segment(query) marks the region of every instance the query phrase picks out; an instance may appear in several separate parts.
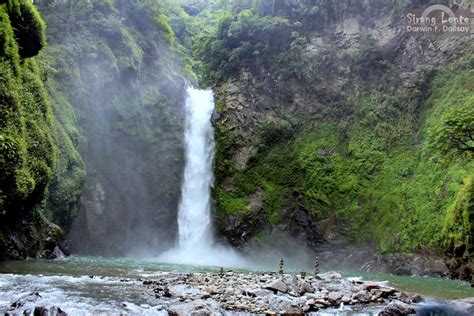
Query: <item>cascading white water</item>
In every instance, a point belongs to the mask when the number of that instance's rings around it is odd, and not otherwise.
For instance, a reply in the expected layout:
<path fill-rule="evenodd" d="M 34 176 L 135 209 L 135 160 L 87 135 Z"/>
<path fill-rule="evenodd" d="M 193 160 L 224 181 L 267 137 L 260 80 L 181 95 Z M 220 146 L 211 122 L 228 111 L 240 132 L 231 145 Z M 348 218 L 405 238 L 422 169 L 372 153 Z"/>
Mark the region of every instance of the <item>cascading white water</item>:
<path fill-rule="evenodd" d="M 214 96 L 212 90 L 199 90 L 189 87 L 187 93 L 186 112 L 185 148 L 186 163 L 181 191 L 182 195 L 178 212 L 179 240 L 178 247 L 170 250 L 161 255 L 158 259 L 164 262 L 209 265 L 232 266 L 249 266 L 248 262 L 232 250 L 214 242 L 211 230 L 211 189 L 213 182 L 214 137 L 211 119 L 214 108 Z"/>
<path fill-rule="evenodd" d="M 209 248 L 212 243 L 212 236 L 210 230 L 210 192 L 213 180 L 214 137 L 211 119 L 214 107 L 214 98 L 212 90 L 198 90 L 191 87 L 188 90 L 188 96 L 186 102 L 186 120 L 185 141 L 186 163 L 184 173 L 184 181 L 182 187 L 182 196 L 179 208 L 178 218 L 179 232 L 179 246 L 184 249 L 203 248 Z"/>

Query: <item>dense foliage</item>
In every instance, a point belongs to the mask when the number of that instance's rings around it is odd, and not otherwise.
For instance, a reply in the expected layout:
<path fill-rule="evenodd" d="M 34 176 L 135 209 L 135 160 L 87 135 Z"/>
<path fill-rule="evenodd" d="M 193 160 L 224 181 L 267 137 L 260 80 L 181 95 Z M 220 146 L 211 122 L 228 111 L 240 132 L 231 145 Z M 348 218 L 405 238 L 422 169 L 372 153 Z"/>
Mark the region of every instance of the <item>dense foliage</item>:
<path fill-rule="evenodd" d="M 389 7 L 394 15 L 400 16 L 404 8 L 409 5 L 414 7 L 427 5 L 434 1 L 424 0 L 396 0 L 386 1 L 380 0 L 364 2 L 353 0 L 336 1 L 324 0 L 286 0 L 282 1 L 268 0 L 240 0 L 236 1 L 214 0 L 212 1 L 197 1 L 192 5 L 185 1 L 183 7 L 192 17 L 188 25 L 204 23 L 206 27 L 191 28 L 192 43 L 185 44 L 193 54 L 195 61 L 194 69 L 198 74 L 204 85 L 211 85 L 218 81 L 227 79 L 239 69 L 245 67 L 255 71 L 264 67 L 273 71 L 285 74 L 290 73 L 295 76 L 304 71 L 309 61 L 304 58 L 304 48 L 316 34 L 322 34 L 335 23 L 342 20 L 354 12 L 359 12 L 361 16 L 377 16 Z M 359 19 L 362 24 L 370 25 L 372 19 Z M 447 4 L 447 1 L 436 1 L 437 4 Z"/>
<path fill-rule="evenodd" d="M 69 180 L 72 192 L 69 198 L 77 203 L 85 175 L 83 163 L 65 131 L 61 121 L 55 117 L 51 102 L 44 85 L 46 71 L 37 62 L 36 56 L 45 44 L 45 35 L 44 22 L 29 0 L 20 0 L 0 4 L 0 118 L 0 223 L 0 248 L 4 257 L 5 243 L 7 232 L 20 235 L 16 238 L 17 243 L 30 243 L 32 247 L 19 255 L 34 255 L 36 250 L 41 250 L 49 226 L 43 216 L 44 202 L 50 181 L 69 170 L 76 173 L 76 178 Z M 60 213 L 64 211 L 64 205 L 59 205 L 54 211 Z"/>

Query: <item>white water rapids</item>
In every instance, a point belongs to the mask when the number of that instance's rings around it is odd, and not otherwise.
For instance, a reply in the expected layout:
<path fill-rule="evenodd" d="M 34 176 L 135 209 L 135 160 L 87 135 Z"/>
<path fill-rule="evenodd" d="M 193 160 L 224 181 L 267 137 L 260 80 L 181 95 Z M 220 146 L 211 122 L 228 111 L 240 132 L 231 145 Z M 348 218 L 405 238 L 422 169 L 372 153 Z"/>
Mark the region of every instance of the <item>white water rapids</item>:
<path fill-rule="evenodd" d="M 179 242 L 177 247 L 161 255 L 159 260 L 167 262 L 205 265 L 228 266 L 247 266 L 246 262 L 232 250 L 217 244 L 213 240 L 211 224 L 211 190 L 213 182 L 213 163 L 215 146 L 214 141 L 214 132 L 211 119 L 214 108 L 214 96 L 212 90 L 200 90 L 189 87 L 187 92 L 186 109 L 185 150 L 186 163 L 181 191 L 182 195 L 178 212 Z"/>

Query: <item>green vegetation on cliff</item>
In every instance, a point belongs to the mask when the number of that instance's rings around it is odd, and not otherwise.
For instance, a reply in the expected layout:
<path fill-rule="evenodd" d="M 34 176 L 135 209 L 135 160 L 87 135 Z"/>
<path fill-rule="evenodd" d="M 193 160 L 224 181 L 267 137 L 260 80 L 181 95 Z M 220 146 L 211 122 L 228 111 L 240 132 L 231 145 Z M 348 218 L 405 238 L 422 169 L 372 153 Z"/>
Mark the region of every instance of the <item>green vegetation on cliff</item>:
<path fill-rule="evenodd" d="M 288 140 L 278 140 L 267 149 L 250 158 L 249 166 L 241 173 L 233 168 L 231 158 L 239 144 L 228 144 L 232 137 L 226 134 L 224 125 L 217 125 L 217 136 L 220 141 L 217 153 L 217 172 L 219 185 L 216 190 L 219 214 L 232 214 L 245 213 L 248 202 L 245 198 L 260 187 L 265 193 L 264 206 L 273 223 L 278 213 L 301 205 L 317 218 L 322 219 L 328 216 L 340 216 L 353 225 L 353 237 L 362 241 L 369 234 L 371 239 L 378 240 L 381 250 L 411 250 L 426 246 L 439 247 L 447 237 L 441 229 L 449 212 L 453 212 L 456 194 L 462 188 L 463 178 L 472 179 L 474 168 L 471 151 L 453 146 L 451 140 L 463 136 L 472 137 L 472 131 L 466 135 L 474 120 L 471 82 L 474 82 L 474 71 L 464 68 L 469 61 L 459 63 L 453 67 L 440 73 L 430 87 L 429 109 L 424 116 L 424 123 L 418 131 L 409 121 L 410 112 L 402 113 L 401 117 L 393 117 L 393 103 L 385 103 L 373 98 L 363 98 L 355 107 L 360 109 L 359 120 L 346 131 L 336 125 L 328 123 L 311 123 Z M 452 117 L 461 121 L 462 131 L 445 129 L 445 124 L 451 124 Z M 227 177 L 232 177 L 235 190 L 229 194 L 223 187 Z M 469 232 L 464 229 L 460 240 L 469 241 Z M 419 139 L 414 142 L 412 138 L 415 133 Z M 383 121 L 396 120 L 389 124 Z M 393 98 L 390 94 L 382 98 Z M 262 133 L 263 145 L 265 137 Z"/>
<path fill-rule="evenodd" d="M 174 1 L 39 1 L 35 2 L 48 26 L 48 46 L 41 55 L 42 61 L 49 70 L 47 88 L 55 104 L 55 113 L 73 142 L 66 145 L 78 148 L 87 168 L 88 175 L 81 206 L 74 202 L 70 187 L 78 175 L 65 161 L 62 165 L 63 172 L 51 183 L 48 212 L 62 203 L 64 210 L 56 217 L 61 226 L 69 228 L 75 217 L 78 224 L 72 226 L 73 246 L 75 250 L 90 253 L 121 255 L 140 240 L 171 240 L 174 233 L 175 215 L 179 199 L 182 168 L 182 127 L 186 80 L 195 81 L 179 41 L 171 24 L 182 11 Z M 167 244 L 155 242 L 149 247 L 158 250 Z M 153 238 L 144 235 L 152 231 L 156 232 Z"/>
<path fill-rule="evenodd" d="M 2 256 L 11 257 L 35 256 L 44 246 L 46 235 L 57 231 L 47 221 L 58 223 L 67 233 L 79 213 L 86 179 L 85 164 L 88 170 L 88 189 L 98 183 L 102 184 L 108 197 L 109 218 L 95 219 L 93 225 L 116 223 L 121 227 L 142 225 L 135 222 L 134 210 L 144 208 L 151 213 L 155 209 L 150 205 L 158 205 L 172 218 L 178 200 L 181 165 L 181 127 L 185 80 L 181 73 L 194 81 L 192 71 L 178 58 L 184 55 L 183 48 L 175 40 L 175 33 L 169 22 L 170 17 L 176 17 L 182 10 L 172 1 L 160 3 L 153 1 L 48 1 L 0 1 L 0 74 L 1 124 L 0 203 Z M 118 229 L 110 229 L 123 237 L 126 233 Z M 47 28 L 48 45 L 46 46 L 45 24 Z M 155 225 L 149 220 L 146 225 Z"/>
<path fill-rule="evenodd" d="M 0 3 L 0 122 L 0 210 L 2 238 L 0 241 L 1 257 L 10 255 L 6 249 L 17 251 L 18 257 L 33 256 L 44 247 L 46 234 L 50 234 L 53 226 L 49 225 L 44 216 L 50 181 L 54 181 L 68 170 L 74 170 L 76 178 L 68 179 L 71 192 L 75 192 L 70 199 L 77 203 L 85 176 L 84 167 L 81 160 L 68 135 L 64 133 L 62 121 L 57 120 L 51 102 L 44 84 L 46 71 L 35 57 L 45 45 L 45 30 L 44 23 L 31 1 L 21 0 Z M 64 204 L 58 203 L 52 211 L 56 214 L 63 212 Z"/>
<path fill-rule="evenodd" d="M 260 6 L 247 3 L 222 20 L 217 30 L 215 39 L 209 39 L 208 45 L 213 53 L 203 59 L 209 81 L 219 81 L 217 111 L 222 115 L 216 124 L 217 151 L 216 156 L 216 213 L 219 218 L 233 218 L 244 226 L 266 213 L 267 226 L 291 226 L 291 218 L 302 211 L 309 213 L 315 222 L 321 223 L 330 218 L 339 218 L 351 228 L 345 235 L 355 242 L 369 242 L 384 252 L 408 252 L 438 249 L 455 258 L 456 264 L 472 262 L 472 198 L 474 119 L 474 81 L 472 45 L 462 40 L 459 55 L 442 65 L 413 53 L 408 36 L 393 38 L 388 49 L 380 46 L 381 40 L 371 35 L 368 14 L 396 17 L 407 2 L 358 4 L 350 10 L 344 6 L 351 3 L 342 1 L 333 6 L 321 0 L 314 11 L 323 15 L 313 24 L 307 20 L 311 10 L 302 10 L 306 2 L 288 1 L 291 8 L 271 9 L 272 1 L 260 1 Z M 250 215 L 255 195 L 263 197 L 261 209 Z M 338 14 L 353 23 L 348 30 L 338 24 Z M 278 30 L 278 21 L 285 21 L 288 27 L 285 31 Z M 323 12 L 333 9 L 329 19 L 325 19 Z M 351 37 L 355 29 L 366 35 Z M 409 56 L 410 62 L 397 54 L 402 52 Z M 258 234 L 264 227 L 245 233 Z M 401 68 L 410 73 L 403 78 Z M 270 42 L 278 34 L 278 43 Z"/>
<path fill-rule="evenodd" d="M 21 212 L 28 200 L 32 200 L 33 204 L 37 203 L 41 198 L 52 172 L 53 160 L 55 145 L 48 130 L 53 123 L 51 107 L 40 78 L 40 71 L 34 61 L 21 58 L 20 51 L 33 51 L 44 44 L 44 29 L 42 20 L 32 23 L 31 33 L 41 34 L 36 40 L 31 42 L 31 46 L 26 46 L 20 49 L 20 43 L 28 42 L 23 31 L 15 31 L 29 28 L 30 24 L 17 25 L 21 21 L 21 14 L 25 12 L 31 12 L 25 16 L 39 18 L 36 11 L 28 1 L 19 1 L 0 5 L 1 31 L 1 82 L 2 86 L 0 91 L 2 103 L 1 114 L 2 121 L 1 150 L 2 167 L 1 191 L 2 213 Z M 34 55 L 23 53 L 29 57 Z"/>
<path fill-rule="evenodd" d="M 472 255 L 474 252 L 474 243 L 472 239 L 474 235 L 474 200 L 473 177 L 472 176 L 465 178 L 463 184 L 460 188 L 454 202 L 449 207 L 446 216 L 443 228 L 443 235 L 445 236 L 444 245 L 449 253 L 455 258 L 461 258 L 466 261 L 472 259 Z"/>

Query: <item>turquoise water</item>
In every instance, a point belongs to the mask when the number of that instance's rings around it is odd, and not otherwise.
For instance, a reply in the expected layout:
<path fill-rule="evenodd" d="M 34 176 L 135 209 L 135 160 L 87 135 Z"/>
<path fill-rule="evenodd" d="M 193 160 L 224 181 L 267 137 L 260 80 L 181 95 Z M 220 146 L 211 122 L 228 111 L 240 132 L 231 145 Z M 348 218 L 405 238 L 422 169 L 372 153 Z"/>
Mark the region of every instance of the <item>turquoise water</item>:
<path fill-rule="evenodd" d="M 54 275 L 87 276 L 91 275 L 98 276 L 138 278 L 145 276 L 147 272 L 219 272 L 219 267 L 206 267 L 190 265 L 159 263 L 159 262 L 121 258 L 88 257 L 82 256 L 72 256 L 65 260 L 36 260 L 10 261 L 0 262 L 0 273 L 31 274 Z"/>
<path fill-rule="evenodd" d="M 148 261 L 119 258 L 85 257 L 79 256 L 73 256 L 65 260 L 48 261 L 43 260 L 10 261 L 0 262 L 0 273 L 6 274 L 57 276 L 94 276 L 143 279 L 160 272 L 219 272 L 219 267 L 185 265 L 171 264 Z M 367 274 L 345 272 L 341 273 L 347 277 L 361 277 L 366 280 L 385 281 L 397 288 L 404 291 L 430 297 L 444 299 L 457 299 L 469 297 L 474 297 L 474 289 L 466 282 L 431 277 L 397 276 L 386 274 Z M 241 269 L 235 268 L 235 272 L 264 272 L 264 269 Z M 294 273 L 297 271 L 289 271 Z"/>
<path fill-rule="evenodd" d="M 457 280 L 451 280 L 443 278 L 412 276 L 399 276 L 387 274 L 360 274 L 365 280 L 384 281 L 388 282 L 392 286 L 402 291 L 410 293 L 418 294 L 423 296 L 441 299 L 460 299 L 470 297 L 474 297 L 474 288 L 471 287 L 469 283 Z M 348 273 L 343 273 L 344 275 L 349 276 L 354 274 Z"/>

